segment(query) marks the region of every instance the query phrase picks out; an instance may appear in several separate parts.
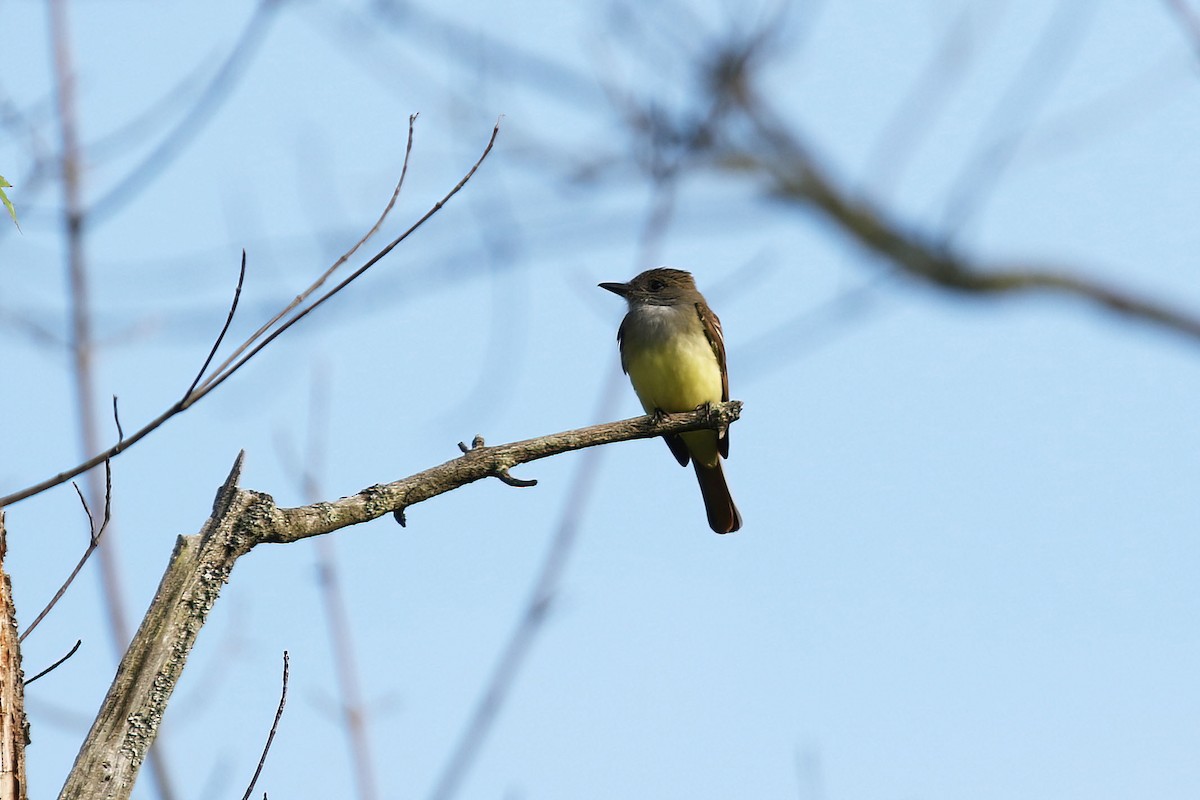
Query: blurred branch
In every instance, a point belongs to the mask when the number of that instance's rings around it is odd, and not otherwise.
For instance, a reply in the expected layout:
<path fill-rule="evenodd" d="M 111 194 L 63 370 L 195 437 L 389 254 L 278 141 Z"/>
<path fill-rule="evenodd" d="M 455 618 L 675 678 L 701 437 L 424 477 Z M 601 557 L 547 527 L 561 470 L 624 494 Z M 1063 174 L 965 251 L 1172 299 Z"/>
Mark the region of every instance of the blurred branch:
<path fill-rule="evenodd" d="M 739 417 L 742 403 L 733 401 L 685 413 L 633 418 L 493 447 L 481 446 L 443 464 L 389 484 L 371 486 L 350 497 L 293 508 L 278 508 L 269 495 L 237 487 L 245 454 L 240 454 L 215 500 L 212 514 L 198 534 L 179 537 L 164 576 L 140 627 L 121 662 L 113 682 L 61 792 L 59 798 L 128 798 L 142 762 L 156 735 L 166 707 L 197 636 L 238 558 L 260 544 L 295 542 L 374 519 L 507 470 L 516 465 L 596 445 L 727 426 Z"/>
<path fill-rule="evenodd" d="M 617 113 L 634 137 L 632 160 L 638 161 L 642 149 L 660 153 L 665 145 L 679 149 L 675 164 L 692 169 L 710 168 L 760 181 L 774 198 L 816 214 L 840 234 L 895 267 L 899 273 L 952 292 L 985 296 L 1039 293 L 1069 296 L 1131 321 L 1142 322 L 1200 341 L 1200 311 L 1177 307 L 1169 300 L 1145 295 L 1135 289 L 1090 277 L 1082 270 L 1041 262 L 984 262 L 951 245 L 947 231 L 927 233 L 895 216 L 886 206 L 876 204 L 846 180 L 835 176 L 807 146 L 802 130 L 783 119 L 765 99 L 772 93 L 759 91 L 758 80 L 777 44 L 777 24 L 773 21 L 754 30 L 708 36 L 685 53 L 697 75 L 698 99 L 677 108 L 662 100 L 609 92 Z M 1040 95 L 1019 98 L 1020 87 L 1046 73 L 1050 79 L 1060 74 L 1070 53 L 1055 50 L 1054 30 L 1062 29 L 1079 37 L 1092 11 L 1059 2 L 1044 33 L 991 119 L 995 122 L 1010 111 L 1028 117 L 1038 108 Z M 1023 134 L 998 139 L 993 153 L 981 153 L 955 189 L 963 203 L 971 203 L 995 181 Z M 1189 25 L 1200 20 L 1181 0 L 1174 0 L 1174 7 Z"/>
<path fill-rule="evenodd" d="M 1110 285 L 1076 273 L 1044 265 L 1015 263 L 983 264 L 896 221 L 864 198 L 853 196 L 837 183 L 791 133 L 770 118 L 763 109 L 750 103 L 742 108 L 752 125 L 752 138 L 748 144 L 718 149 L 717 154 L 725 167 L 753 171 L 768 179 L 773 196 L 812 209 L 863 248 L 882 257 L 909 276 L 955 292 L 988 295 L 1041 292 L 1072 296 L 1129 319 L 1149 323 L 1200 341 L 1200 316 L 1122 287 Z"/>
<path fill-rule="evenodd" d="M 562 59 L 549 58 L 532 48 L 523 47 L 509 38 L 499 36 L 485 26 L 467 26 L 458 21 L 458 14 L 447 13 L 444 4 L 432 3 L 427 5 L 406 0 L 376 0 L 358 11 L 352 6 L 343 12 L 358 25 L 353 38 L 347 40 L 357 47 L 365 32 L 390 31 L 403 35 L 405 50 L 414 47 L 433 48 L 439 57 L 458 62 L 473 70 L 485 64 L 490 70 L 500 69 L 514 82 L 537 88 L 543 95 L 571 105 L 584 105 L 596 88 L 593 76 L 575 69 Z"/>
<path fill-rule="evenodd" d="M 544 627 L 557 596 L 563 573 L 575 543 L 599 474 L 600 457 L 604 450 L 593 449 L 581 454 L 557 528 L 517 621 L 504 643 L 464 726 L 437 775 L 428 800 L 452 800 L 467 776 L 524 667 L 527 658 Z M 614 404 L 618 385 L 615 370 L 610 369 L 606 388 L 601 394 L 598 404 L 602 418 Z"/>
<path fill-rule="evenodd" d="M 1100 6 L 1096 4 L 1080 4 L 1067 0 L 1059 0 L 1010 83 L 997 99 L 983 125 L 973 153 L 950 188 L 945 206 L 945 229 L 950 236 L 959 231 L 984 203 L 1002 179 L 1019 150 L 1028 132 L 1030 122 L 1045 104 L 1063 78 L 1084 39 L 1088 24 Z"/>
<path fill-rule="evenodd" d="M 344 724 L 344 731 L 353 767 L 354 783 L 356 790 L 353 796 L 361 800 L 375 800 L 378 796 L 367 721 L 371 707 L 363 700 L 352 638 L 352 618 L 346 606 L 332 540 L 327 538 L 321 538 L 317 541 L 319 558 L 319 588 L 326 619 L 337 683 L 338 697 L 337 706 Z M 342 796 L 348 798 L 352 795 L 348 792 Z"/>
<path fill-rule="evenodd" d="M 116 213 L 131 200 L 184 150 L 189 141 L 193 140 L 216 116 L 215 109 L 228 96 L 265 37 L 275 10 L 283 4 L 279 0 L 260 0 L 254 12 L 238 40 L 196 101 L 142 161 L 135 166 L 119 183 L 91 205 L 88 223 L 94 224 Z"/>
<path fill-rule="evenodd" d="M 955 249 L 943 239 L 925 234 L 898 220 L 836 179 L 805 145 L 800 134 L 779 119 L 759 97 L 753 86 L 755 57 L 745 49 L 745 43 L 734 42 L 725 53 L 717 53 L 704 63 L 712 110 L 703 127 L 689 130 L 689 120 L 666 122 L 675 126 L 677 137 L 694 143 L 697 154 L 707 157 L 709 165 L 730 172 L 739 172 L 764 180 L 773 197 L 816 213 L 843 235 L 898 268 L 902 274 L 957 293 L 995 296 L 1022 293 L 1046 293 L 1070 296 L 1127 319 L 1150 324 L 1200 341 L 1200 312 L 1174 307 L 1165 301 L 1143 295 L 1130 288 L 1109 284 L 1064 268 L 1035 263 L 983 263 Z"/>
<path fill-rule="evenodd" d="M 927 138 L 936 119 L 944 112 L 954 91 L 969 74 L 972 56 L 976 53 L 973 18 L 978 12 L 978 6 L 964 5 L 949 23 L 940 41 L 882 129 L 867 159 L 865 173 L 877 194 L 882 195 L 896 185 L 907 163 L 916 151 L 922 139 Z"/>
<path fill-rule="evenodd" d="M 71 377 L 78 422 L 80 454 L 95 453 L 100 447 L 99 416 L 95 400 L 96 366 L 90 285 L 92 277 L 88 266 L 86 240 L 88 213 L 83 197 L 83 179 L 86 163 L 83 151 L 73 47 L 68 14 L 68 0 L 52 0 L 49 4 L 49 31 L 53 56 L 54 93 L 59 133 L 58 173 L 63 197 L 62 222 L 66 253 L 69 326 L 68 340 L 71 357 Z M 105 612 L 112 644 L 119 654 L 130 639 L 119 567 L 110 534 L 108 538 L 109 546 L 99 549 L 99 571 Z M 171 800 L 174 796 L 166 763 L 159 750 L 149 753 L 152 773 L 158 795 L 165 800 Z M 101 496 L 111 496 L 111 483 L 106 491 L 97 472 L 89 470 L 84 476 L 92 504 L 98 507 Z M 92 544 L 63 588 L 63 592 L 97 546 L 97 527 L 90 510 Z M 105 526 L 110 522 L 110 502 L 105 500 Z"/>
<path fill-rule="evenodd" d="M 352 632 L 353 621 L 340 578 L 335 549 L 335 539 L 322 537 L 317 540 L 318 564 L 318 589 L 325 616 L 337 688 L 336 705 L 341 718 L 352 764 L 357 800 L 376 800 L 378 794 L 367 723 L 370 705 L 363 700 Z M 326 436 L 330 414 L 327 388 L 329 384 L 328 370 L 322 369 L 313 376 L 308 425 L 308 441 L 303 456 L 280 459 L 300 476 L 302 493 L 307 502 L 315 502 L 323 493 L 319 477 L 326 463 Z M 347 792 L 342 795 L 348 799 L 351 793 Z"/>
<path fill-rule="evenodd" d="M 491 152 L 499 132 L 499 121 L 495 125 L 484 151 L 461 180 L 422 216 L 350 275 L 308 304 L 297 308 L 377 230 L 392 207 L 404 181 L 412 145 L 414 117 L 410 118 L 408 141 L 402 174 L 390 202 L 378 221 L 354 246 L 295 300 L 237 348 L 233 354 L 207 377 L 156 418 L 127 437 L 123 436 L 116 444 L 74 467 L 45 480 L 0 498 L 0 507 L 7 506 L 61 484 L 124 452 L 174 416 L 184 411 L 209 394 L 284 332 L 343 289 L 380 261 L 432 217 L 467 184 Z"/>
<path fill-rule="evenodd" d="M 1165 0 L 1167 7 L 1175 14 L 1193 49 L 1200 55 L 1200 13 L 1198 13 L 1189 6 L 1187 0 Z"/>

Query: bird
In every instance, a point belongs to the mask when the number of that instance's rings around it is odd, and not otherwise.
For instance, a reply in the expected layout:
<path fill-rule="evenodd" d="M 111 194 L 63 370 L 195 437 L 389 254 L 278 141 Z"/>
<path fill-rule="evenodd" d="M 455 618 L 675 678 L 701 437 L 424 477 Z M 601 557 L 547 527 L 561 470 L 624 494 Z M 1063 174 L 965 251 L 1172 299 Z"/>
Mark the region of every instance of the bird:
<path fill-rule="evenodd" d="M 625 298 L 629 308 L 617 332 L 622 366 L 647 414 L 686 411 L 729 400 L 726 354 L 721 323 L 698 290 L 693 276 L 685 270 L 659 266 L 642 272 L 627 283 L 603 282 L 598 286 Z M 693 465 L 711 529 L 720 534 L 738 531 L 743 521 L 730 493 L 721 464 L 729 451 L 729 432 L 708 429 L 664 436 L 666 443 L 681 466 Z"/>

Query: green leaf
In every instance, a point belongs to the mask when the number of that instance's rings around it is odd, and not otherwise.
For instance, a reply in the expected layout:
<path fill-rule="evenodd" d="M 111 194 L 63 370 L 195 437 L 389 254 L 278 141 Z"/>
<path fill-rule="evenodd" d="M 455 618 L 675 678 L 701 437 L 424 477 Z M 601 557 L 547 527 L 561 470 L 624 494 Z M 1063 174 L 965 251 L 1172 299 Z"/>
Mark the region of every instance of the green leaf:
<path fill-rule="evenodd" d="M 12 185 L 2 176 L 0 176 L 0 203 L 2 203 L 19 229 L 19 225 L 14 207 L 3 188 L 11 188 Z"/>

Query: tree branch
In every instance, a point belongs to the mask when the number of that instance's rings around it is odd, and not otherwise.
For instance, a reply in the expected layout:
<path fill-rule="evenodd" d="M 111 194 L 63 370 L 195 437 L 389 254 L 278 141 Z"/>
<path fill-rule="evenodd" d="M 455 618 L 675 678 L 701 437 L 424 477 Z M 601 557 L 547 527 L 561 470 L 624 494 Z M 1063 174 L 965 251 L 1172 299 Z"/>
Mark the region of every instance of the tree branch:
<path fill-rule="evenodd" d="M 1044 292 L 1073 296 L 1129 319 L 1165 328 L 1200 343 L 1200 315 L 1140 294 L 1128 288 L 1110 285 L 1071 271 L 1047 265 L 1011 263 L 982 264 L 931 237 L 912 230 L 866 200 L 846 190 L 829 175 L 798 139 L 754 100 L 743 100 L 742 108 L 752 125 L 751 142 L 717 148 L 716 154 L 725 166 L 755 171 L 767 178 L 774 196 L 811 208 L 860 246 L 882 257 L 909 276 L 955 292 L 995 295 L 1023 292 Z"/>
<path fill-rule="evenodd" d="M 592 446 L 703 429 L 720 429 L 739 419 L 742 403 L 734 401 L 685 413 L 633 418 L 492 447 L 475 447 L 457 458 L 398 481 L 368 487 L 350 497 L 293 508 L 279 508 L 268 494 L 237 487 L 245 453 L 239 455 L 227 480 L 218 491 L 211 516 L 197 535 L 180 536 L 155 596 L 118 669 L 117 674 L 61 792 L 59 800 L 123 800 L 129 796 L 143 759 L 154 739 L 172 693 L 199 632 L 238 558 L 260 544 L 294 542 L 371 520 L 488 477 L 504 475 L 516 465 Z"/>
<path fill-rule="evenodd" d="M 307 298 L 370 237 L 375 233 L 394 204 L 406 174 L 412 146 L 414 116 L 410 117 L 408 142 L 400 181 L 381 218 L 362 239 L 296 299 L 238 347 L 232 355 L 178 401 L 126 439 L 118 421 L 119 439 L 117 444 L 66 471 L 16 492 L 0 497 L 0 507 L 8 506 L 59 485 L 122 453 L 173 417 L 185 411 L 219 386 L 280 335 L 370 269 L 429 220 L 470 181 L 494 147 L 499 131 L 499 120 L 495 125 L 482 154 L 459 182 L 416 221 L 345 279 L 308 304 L 298 308 L 300 302 Z M 211 352 L 205 366 L 212 362 Z"/>
<path fill-rule="evenodd" d="M 3 565 L 7 549 L 4 512 L 0 509 L 0 800 L 26 800 L 26 760 L 25 749 L 28 742 L 28 723 L 26 719 L 24 703 L 24 680 L 11 583 Z"/>

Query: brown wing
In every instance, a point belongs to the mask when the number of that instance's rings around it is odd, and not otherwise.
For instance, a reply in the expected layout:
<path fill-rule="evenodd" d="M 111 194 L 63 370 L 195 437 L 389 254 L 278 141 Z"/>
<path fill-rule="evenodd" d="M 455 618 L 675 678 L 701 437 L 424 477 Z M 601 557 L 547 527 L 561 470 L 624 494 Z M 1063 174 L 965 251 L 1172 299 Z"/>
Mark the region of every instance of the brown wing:
<path fill-rule="evenodd" d="M 718 317 L 704 302 L 696 303 L 696 308 L 706 336 L 717 360 L 721 372 L 722 386 L 722 401 L 729 401 L 729 395 L 728 374 L 726 360 L 726 354 L 722 328 Z M 721 431 L 718 441 L 718 449 L 722 457 L 728 457 L 729 444 L 728 431 Z"/>
<path fill-rule="evenodd" d="M 705 304 L 697 302 L 696 306 L 705 334 L 716 357 L 721 371 L 722 383 L 722 401 L 729 401 L 728 377 L 726 361 L 726 355 L 722 328 L 718 316 Z"/>
<path fill-rule="evenodd" d="M 687 466 L 691 459 L 691 455 L 687 445 L 677 433 L 672 435 L 666 435 L 662 437 L 670 449 L 672 454 L 681 466 Z"/>
<path fill-rule="evenodd" d="M 617 336 L 622 368 L 624 373 L 628 373 L 625 354 L 624 343 L 625 328 L 628 318 L 628 314 L 622 321 L 618 329 Z"/>

